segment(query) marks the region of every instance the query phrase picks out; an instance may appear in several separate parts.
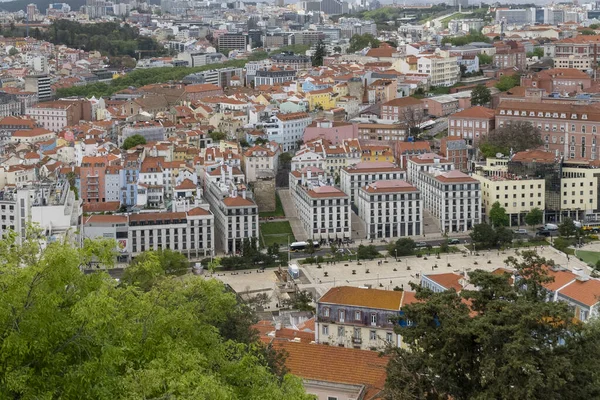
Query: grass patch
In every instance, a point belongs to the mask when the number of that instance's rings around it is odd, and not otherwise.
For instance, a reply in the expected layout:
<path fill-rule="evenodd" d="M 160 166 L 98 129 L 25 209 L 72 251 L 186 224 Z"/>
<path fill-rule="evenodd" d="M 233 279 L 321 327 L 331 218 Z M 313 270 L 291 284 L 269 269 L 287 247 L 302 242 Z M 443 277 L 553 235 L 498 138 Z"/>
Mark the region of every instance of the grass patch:
<path fill-rule="evenodd" d="M 281 217 L 285 216 L 285 215 L 281 201 L 279 196 L 277 192 L 276 195 L 276 207 L 275 211 L 269 212 L 261 212 L 259 213 L 259 217 L 263 218 L 276 217 Z"/>
<path fill-rule="evenodd" d="M 597 261 L 600 260 L 600 252 L 587 251 L 581 250 L 577 250 L 576 252 L 576 256 L 581 259 L 588 264 L 594 265 L 595 266 Z"/>
<path fill-rule="evenodd" d="M 287 221 L 279 221 L 275 222 L 268 222 L 260 224 L 260 233 L 264 247 L 268 247 L 274 243 L 281 245 L 287 245 L 288 240 L 288 236 L 290 243 L 294 242 L 295 238 L 289 222 Z"/>

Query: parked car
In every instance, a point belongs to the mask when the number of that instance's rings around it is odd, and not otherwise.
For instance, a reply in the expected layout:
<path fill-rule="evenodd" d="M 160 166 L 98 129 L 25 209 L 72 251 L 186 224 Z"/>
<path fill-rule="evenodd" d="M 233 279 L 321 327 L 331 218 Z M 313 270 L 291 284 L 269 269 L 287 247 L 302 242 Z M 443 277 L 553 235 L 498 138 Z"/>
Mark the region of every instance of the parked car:
<path fill-rule="evenodd" d="M 452 245 L 459 244 L 460 244 L 460 240 L 455 238 L 454 239 L 450 239 L 448 243 Z"/>
<path fill-rule="evenodd" d="M 517 229 L 513 231 L 515 234 L 527 234 L 527 230 L 525 229 Z"/>
<path fill-rule="evenodd" d="M 418 248 L 422 248 L 427 247 L 427 243 L 425 242 L 417 242 L 416 244 L 415 242 L 415 247 Z"/>
<path fill-rule="evenodd" d="M 536 236 L 548 237 L 551 236 L 551 232 L 548 230 L 541 230 L 537 232 L 536 231 Z"/>

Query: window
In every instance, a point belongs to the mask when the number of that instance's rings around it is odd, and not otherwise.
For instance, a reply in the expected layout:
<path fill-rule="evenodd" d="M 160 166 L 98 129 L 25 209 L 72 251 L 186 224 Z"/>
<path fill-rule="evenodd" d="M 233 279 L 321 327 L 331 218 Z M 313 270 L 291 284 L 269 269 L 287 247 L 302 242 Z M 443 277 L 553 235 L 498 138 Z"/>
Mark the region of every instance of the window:
<path fill-rule="evenodd" d="M 329 317 L 330 313 L 329 308 L 324 308 L 323 313 L 324 317 Z"/>
<path fill-rule="evenodd" d="M 345 312 L 344 310 L 340 310 L 339 313 L 339 322 L 344 322 L 345 320 Z"/>
<path fill-rule="evenodd" d="M 355 320 L 360 321 L 361 319 L 361 313 L 360 311 L 356 311 L 355 314 Z"/>
<path fill-rule="evenodd" d="M 391 343 L 393 339 L 393 334 L 391 332 L 387 332 L 386 335 L 386 341 L 389 343 Z"/>
<path fill-rule="evenodd" d="M 372 341 L 377 340 L 377 335 L 375 330 L 371 330 L 370 333 L 370 340 Z"/>
<path fill-rule="evenodd" d="M 338 400 L 338 399 L 337 397 L 329 396 L 328 395 L 327 400 Z"/>
<path fill-rule="evenodd" d="M 327 335 L 329 334 L 328 325 L 323 325 L 322 328 L 322 333 L 323 335 Z"/>
<path fill-rule="evenodd" d="M 376 325 L 377 323 L 377 314 L 371 314 L 371 325 Z"/>

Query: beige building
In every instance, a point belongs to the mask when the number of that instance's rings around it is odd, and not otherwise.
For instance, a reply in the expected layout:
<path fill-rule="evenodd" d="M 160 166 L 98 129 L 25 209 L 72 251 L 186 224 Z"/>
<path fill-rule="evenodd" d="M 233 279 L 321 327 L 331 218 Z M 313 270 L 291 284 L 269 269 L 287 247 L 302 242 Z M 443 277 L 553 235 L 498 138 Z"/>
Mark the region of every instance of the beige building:
<path fill-rule="evenodd" d="M 390 291 L 357 287 L 341 286 L 332 288 L 317 301 L 315 328 L 315 342 L 333 346 L 348 347 L 366 350 L 371 349 L 381 350 L 390 345 L 396 347 L 402 347 L 401 336 L 394 330 L 398 325 L 393 322 L 397 319 L 403 306 L 415 302 L 414 293 L 405 291 Z"/>

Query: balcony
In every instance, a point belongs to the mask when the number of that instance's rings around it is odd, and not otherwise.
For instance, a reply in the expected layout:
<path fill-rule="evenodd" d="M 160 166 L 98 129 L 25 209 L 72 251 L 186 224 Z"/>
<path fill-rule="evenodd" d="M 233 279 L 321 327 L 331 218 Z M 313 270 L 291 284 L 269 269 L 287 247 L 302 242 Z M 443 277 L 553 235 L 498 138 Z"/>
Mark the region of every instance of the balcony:
<path fill-rule="evenodd" d="M 362 338 L 358 337 L 357 339 L 357 337 L 353 337 L 352 339 L 352 343 L 355 344 L 362 344 Z"/>

